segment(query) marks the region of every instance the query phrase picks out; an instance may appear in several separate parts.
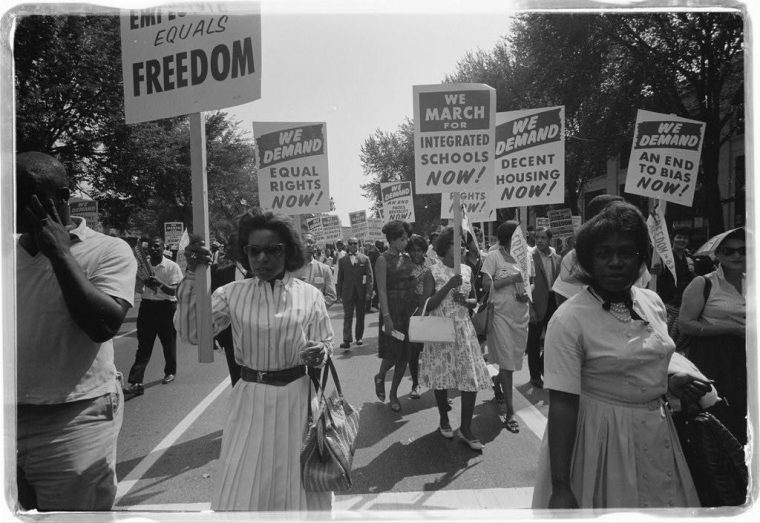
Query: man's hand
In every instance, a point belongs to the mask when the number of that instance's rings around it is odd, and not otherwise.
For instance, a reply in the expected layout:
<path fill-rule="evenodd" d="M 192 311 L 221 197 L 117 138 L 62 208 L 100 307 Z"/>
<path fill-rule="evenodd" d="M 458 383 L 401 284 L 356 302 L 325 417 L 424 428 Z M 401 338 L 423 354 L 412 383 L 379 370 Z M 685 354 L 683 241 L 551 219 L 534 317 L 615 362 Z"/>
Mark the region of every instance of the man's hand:
<path fill-rule="evenodd" d="M 69 252 L 69 248 L 71 241 L 69 233 L 58 214 L 52 199 L 48 199 L 44 207 L 36 195 L 33 195 L 29 206 L 26 207 L 24 211 L 26 217 L 33 228 L 33 236 L 37 246 L 41 253 L 49 258 L 57 257 Z"/>
<path fill-rule="evenodd" d="M 190 238 L 190 242 L 184 251 L 187 264 L 186 270 L 192 272 L 199 265 L 211 265 L 211 252 L 204 247 L 205 241 L 199 236 L 193 234 Z"/>

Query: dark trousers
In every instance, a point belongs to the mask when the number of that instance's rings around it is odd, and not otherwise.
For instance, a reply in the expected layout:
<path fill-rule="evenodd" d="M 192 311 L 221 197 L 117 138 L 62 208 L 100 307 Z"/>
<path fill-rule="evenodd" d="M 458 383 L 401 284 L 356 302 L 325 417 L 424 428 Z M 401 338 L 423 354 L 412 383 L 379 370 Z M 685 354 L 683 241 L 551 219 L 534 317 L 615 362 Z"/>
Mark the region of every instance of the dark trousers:
<path fill-rule="evenodd" d="M 150 360 L 155 340 L 157 335 L 162 345 L 165 360 L 164 375 L 176 374 L 176 331 L 173 324 L 173 318 L 176 307 L 176 302 L 162 301 L 142 300 L 139 308 L 137 320 L 137 331 L 138 347 L 134 363 L 128 377 L 128 383 L 143 383 L 145 370 Z"/>
<path fill-rule="evenodd" d="M 344 320 L 343 327 L 343 341 L 349 344 L 352 340 L 351 333 L 351 328 L 353 320 L 354 308 L 356 313 L 355 338 L 358 340 L 363 338 L 365 315 L 366 295 L 362 292 L 355 291 L 348 297 L 343 297 Z"/>
<path fill-rule="evenodd" d="M 541 353 L 541 335 L 546 328 L 550 319 L 557 307 L 555 297 L 552 291 L 549 295 L 546 313 L 541 321 L 529 323 L 529 327 L 526 352 L 528 357 L 528 365 L 531 380 L 536 380 L 542 377 L 544 369 L 544 364 L 543 357 Z"/>

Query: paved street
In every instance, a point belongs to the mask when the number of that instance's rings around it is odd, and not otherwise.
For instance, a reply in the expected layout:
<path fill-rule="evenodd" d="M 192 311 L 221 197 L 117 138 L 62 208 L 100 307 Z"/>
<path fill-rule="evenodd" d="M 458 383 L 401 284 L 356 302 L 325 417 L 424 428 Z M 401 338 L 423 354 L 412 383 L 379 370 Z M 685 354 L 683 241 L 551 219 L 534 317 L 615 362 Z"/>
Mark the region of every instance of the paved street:
<path fill-rule="evenodd" d="M 361 413 L 360 432 L 354 463 L 354 485 L 350 491 L 336 495 L 335 510 L 376 511 L 457 509 L 461 510 L 529 508 L 537 458 L 548 409 L 546 392 L 531 387 L 526 366 L 515 374 L 515 405 L 522 429 L 515 435 L 502 428 L 491 390 L 479 394 L 472 429 L 487 447 L 481 456 L 458 441 L 442 439 L 437 430 L 438 416 L 432 391 L 425 391 L 420 400 L 409 399 L 411 381 L 407 374 L 400 388 L 402 411 L 397 414 L 376 399 L 372 379 L 380 364 L 376 354 L 378 313 L 368 314 L 365 345 L 346 352 L 338 348 L 334 358 L 346 397 Z M 118 449 L 119 488 L 115 510 L 144 511 L 189 511 L 208 510 L 221 443 L 221 437 L 230 387 L 224 355 L 216 352 L 213 364 L 198 364 L 197 348 L 179 342 L 177 380 L 163 386 L 163 357 L 158 340 L 145 376 L 145 395 L 127 400 Z M 120 371 L 127 375 L 136 350 L 135 309 L 131 310 L 115 343 L 116 363 Z M 342 332 L 342 307 L 337 303 L 330 311 L 335 332 Z M 460 401 L 456 394 L 450 417 L 453 428 L 459 427 Z M 392 375 L 388 372 L 386 392 Z"/>

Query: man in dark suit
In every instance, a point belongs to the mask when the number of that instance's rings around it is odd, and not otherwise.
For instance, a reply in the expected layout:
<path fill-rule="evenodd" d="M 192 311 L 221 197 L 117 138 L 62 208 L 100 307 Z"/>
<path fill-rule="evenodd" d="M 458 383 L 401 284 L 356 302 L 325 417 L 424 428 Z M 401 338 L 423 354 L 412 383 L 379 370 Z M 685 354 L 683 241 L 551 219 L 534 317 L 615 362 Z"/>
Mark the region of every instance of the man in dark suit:
<path fill-rule="evenodd" d="M 357 252 L 358 248 L 358 238 L 351 238 L 348 242 L 348 253 L 338 261 L 337 294 L 342 300 L 344 310 L 343 341 L 340 347 L 348 350 L 352 341 L 351 330 L 354 312 L 356 309 L 356 317 L 355 336 L 357 345 L 362 345 L 362 340 L 364 329 L 364 320 L 366 307 L 370 302 L 373 290 L 373 272 L 369 258 L 365 255 Z"/>
<path fill-rule="evenodd" d="M 211 271 L 211 289 L 212 293 L 217 288 L 232 282 L 244 279 L 248 277 L 248 269 L 240 262 L 240 247 L 238 243 L 238 234 L 235 232 L 230 235 L 229 241 L 226 250 L 225 248 L 226 259 L 224 264 L 212 266 Z M 234 387 L 236 383 L 240 378 L 240 365 L 236 362 L 234 354 L 234 348 L 231 327 L 227 327 L 215 337 L 214 342 L 224 350 L 232 385 Z"/>
<path fill-rule="evenodd" d="M 535 232 L 535 248 L 531 249 L 535 275 L 533 283 L 529 330 L 527 344 L 528 363 L 531 382 L 535 388 L 543 388 L 543 359 L 541 355 L 540 338 L 557 306 L 552 286 L 560 271 L 561 258 L 550 245 L 552 233 L 548 228 L 540 227 Z"/>

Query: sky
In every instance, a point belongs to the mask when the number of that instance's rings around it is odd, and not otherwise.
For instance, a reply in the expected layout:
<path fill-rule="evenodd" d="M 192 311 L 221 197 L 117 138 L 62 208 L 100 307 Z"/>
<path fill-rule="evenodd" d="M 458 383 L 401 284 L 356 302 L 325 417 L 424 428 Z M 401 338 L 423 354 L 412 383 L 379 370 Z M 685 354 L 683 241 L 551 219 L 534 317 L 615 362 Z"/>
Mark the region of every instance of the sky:
<path fill-rule="evenodd" d="M 371 2 L 315 7 L 311 13 L 266 4 L 262 8 L 262 95 L 260 100 L 224 110 L 242 122 L 241 127 L 249 131 L 255 121 L 326 122 L 330 191 L 343 224 L 348 225 L 348 213 L 371 207 L 359 185 L 370 181 L 363 173 L 360 155 L 362 143 L 378 129 L 387 132 L 395 131 L 406 117 L 413 118 L 412 85 L 439 84 L 446 75 L 455 72 L 457 63 L 467 52 L 479 49 L 490 51 L 509 30 L 511 12 L 495 3 L 483 3 L 478 11 L 445 2 L 439 4 L 411 2 L 421 13 L 393 2 L 370 13 Z"/>

